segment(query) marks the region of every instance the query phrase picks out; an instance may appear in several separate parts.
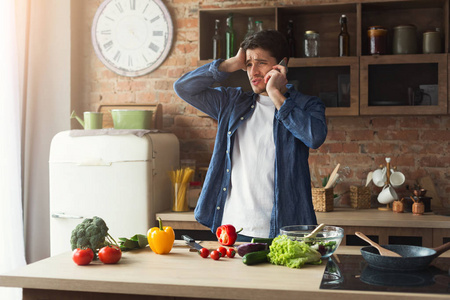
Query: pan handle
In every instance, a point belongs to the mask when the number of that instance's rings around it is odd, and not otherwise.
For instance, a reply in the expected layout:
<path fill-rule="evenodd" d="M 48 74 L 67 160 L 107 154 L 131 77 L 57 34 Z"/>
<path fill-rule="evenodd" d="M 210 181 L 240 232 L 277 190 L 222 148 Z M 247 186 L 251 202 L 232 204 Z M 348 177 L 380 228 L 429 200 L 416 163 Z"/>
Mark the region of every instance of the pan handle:
<path fill-rule="evenodd" d="M 450 242 L 448 242 L 444 244 L 435 248 L 432 249 L 436 251 L 436 257 L 449 250 L 450 250 Z"/>

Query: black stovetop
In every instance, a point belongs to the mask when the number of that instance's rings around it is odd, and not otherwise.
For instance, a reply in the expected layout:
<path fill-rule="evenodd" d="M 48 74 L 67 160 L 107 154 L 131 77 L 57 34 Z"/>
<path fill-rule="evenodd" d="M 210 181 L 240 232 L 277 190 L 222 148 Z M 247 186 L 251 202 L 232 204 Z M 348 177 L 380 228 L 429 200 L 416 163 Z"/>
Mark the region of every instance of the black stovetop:
<path fill-rule="evenodd" d="M 336 255 L 336 257 L 331 257 L 328 262 L 320 287 L 322 289 L 355 290 L 370 291 L 408 292 L 419 293 L 427 293 L 450 294 L 450 258 L 436 258 L 430 266 L 425 270 L 413 272 L 380 271 L 369 267 L 364 258 L 360 255 Z"/>

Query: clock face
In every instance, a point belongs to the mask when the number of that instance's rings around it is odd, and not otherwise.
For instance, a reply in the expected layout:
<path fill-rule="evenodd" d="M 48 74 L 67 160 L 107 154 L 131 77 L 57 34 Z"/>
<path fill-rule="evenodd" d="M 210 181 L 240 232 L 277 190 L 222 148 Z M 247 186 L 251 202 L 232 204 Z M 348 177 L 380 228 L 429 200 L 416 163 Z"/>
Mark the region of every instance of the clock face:
<path fill-rule="evenodd" d="M 172 44 L 173 34 L 173 24 L 168 10 L 160 0 L 106 0 L 99 7 L 94 18 L 92 29 L 92 41 L 96 55 L 109 69 L 120 75 L 127 76 L 140 76 L 153 71 L 164 61 L 168 54 Z"/>

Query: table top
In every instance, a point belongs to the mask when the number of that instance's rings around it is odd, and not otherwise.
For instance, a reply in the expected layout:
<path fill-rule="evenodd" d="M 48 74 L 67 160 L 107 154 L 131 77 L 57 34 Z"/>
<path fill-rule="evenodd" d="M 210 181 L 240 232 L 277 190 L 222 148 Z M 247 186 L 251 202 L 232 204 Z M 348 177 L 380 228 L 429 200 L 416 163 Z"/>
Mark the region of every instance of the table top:
<path fill-rule="evenodd" d="M 244 265 L 239 257 L 221 259 L 217 261 L 210 259 L 203 259 L 195 252 L 191 252 L 182 241 L 176 241 L 170 254 L 157 255 L 148 248 L 123 253 L 123 259 L 116 265 L 106 265 L 96 261 L 86 266 L 78 266 L 72 261 L 70 252 L 45 259 L 0 276 L 0 286 L 18 287 L 34 289 L 43 289 L 149 295 L 180 297 L 243 299 L 291 299 L 300 295 L 306 299 L 327 299 L 331 296 L 336 299 L 348 299 L 349 295 L 363 295 L 365 299 L 383 299 L 388 295 L 393 299 L 407 296 L 413 299 L 422 299 L 424 294 L 332 290 L 320 290 L 320 285 L 326 264 L 305 266 L 301 269 L 292 269 L 267 263 L 253 266 Z M 359 247 L 342 246 L 338 248 L 337 254 L 359 254 Z M 448 295 L 430 295 L 430 298 L 448 298 Z"/>

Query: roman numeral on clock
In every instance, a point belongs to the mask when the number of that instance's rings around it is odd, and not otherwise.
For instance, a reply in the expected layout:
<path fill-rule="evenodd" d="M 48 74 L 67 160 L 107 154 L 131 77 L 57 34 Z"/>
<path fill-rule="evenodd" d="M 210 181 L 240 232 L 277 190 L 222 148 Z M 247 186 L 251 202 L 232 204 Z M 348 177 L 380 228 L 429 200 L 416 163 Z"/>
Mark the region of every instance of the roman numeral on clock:
<path fill-rule="evenodd" d="M 123 13 L 123 9 L 121 4 L 120 3 L 116 3 L 116 6 L 120 13 Z"/>
<path fill-rule="evenodd" d="M 113 45 L 113 43 L 114 42 L 110 41 L 108 42 L 103 45 L 103 48 L 107 51 L 111 49 Z"/>
<path fill-rule="evenodd" d="M 157 16 L 150 20 L 151 23 L 153 23 L 158 20 L 159 20 L 160 16 Z"/>
<path fill-rule="evenodd" d="M 117 51 L 114 57 L 114 59 L 116 62 L 120 59 L 121 53 L 120 51 Z"/>
<path fill-rule="evenodd" d="M 149 48 L 155 52 L 156 52 L 160 49 L 159 48 L 156 44 L 152 43 L 149 45 Z"/>

